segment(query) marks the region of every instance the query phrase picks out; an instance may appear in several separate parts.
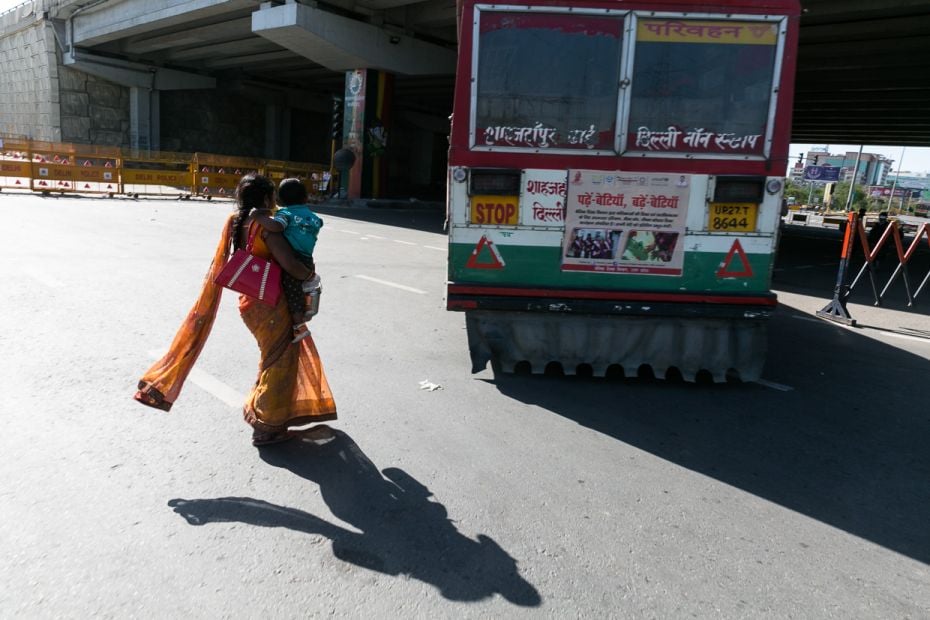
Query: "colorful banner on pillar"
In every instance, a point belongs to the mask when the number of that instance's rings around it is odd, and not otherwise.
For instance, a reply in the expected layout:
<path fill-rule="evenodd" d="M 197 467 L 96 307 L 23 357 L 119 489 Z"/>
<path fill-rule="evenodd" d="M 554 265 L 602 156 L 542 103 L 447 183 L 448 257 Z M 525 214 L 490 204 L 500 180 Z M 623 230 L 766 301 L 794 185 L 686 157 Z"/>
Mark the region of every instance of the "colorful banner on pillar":
<path fill-rule="evenodd" d="M 393 100 L 393 75 L 377 70 L 360 69 L 346 73 L 346 79 L 343 136 L 345 147 L 352 149 L 356 156 L 356 162 L 343 185 L 349 198 L 378 198 L 386 195 L 388 146 L 392 118 L 391 112 Z"/>

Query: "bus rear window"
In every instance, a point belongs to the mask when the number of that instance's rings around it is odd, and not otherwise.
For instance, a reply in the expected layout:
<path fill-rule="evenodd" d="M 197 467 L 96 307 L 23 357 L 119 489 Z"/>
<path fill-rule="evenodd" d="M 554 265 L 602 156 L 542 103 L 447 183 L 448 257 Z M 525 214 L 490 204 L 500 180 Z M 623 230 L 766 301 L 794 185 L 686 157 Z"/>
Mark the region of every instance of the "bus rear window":
<path fill-rule="evenodd" d="M 777 22 L 718 21 L 664 19 L 638 19 L 627 142 L 629 151 L 727 154 L 742 155 L 764 155 L 772 98 L 778 31 Z"/>
<path fill-rule="evenodd" d="M 504 12 L 487 10 L 479 13 L 473 145 L 477 147 L 501 148 L 615 151 L 615 141 L 623 18 L 573 13 Z"/>

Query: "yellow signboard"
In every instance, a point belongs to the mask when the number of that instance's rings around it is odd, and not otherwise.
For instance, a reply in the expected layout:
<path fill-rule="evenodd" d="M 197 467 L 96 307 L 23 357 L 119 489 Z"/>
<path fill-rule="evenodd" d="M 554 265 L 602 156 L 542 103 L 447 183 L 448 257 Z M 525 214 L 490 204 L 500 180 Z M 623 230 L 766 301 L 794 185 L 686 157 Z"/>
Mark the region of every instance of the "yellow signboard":
<path fill-rule="evenodd" d="M 3 161 L 0 164 L 0 176 L 22 177 L 26 177 L 30 176 L 31 168 L 30 164 L 27 162 Z"/>
<path fill-rule="evenodd" d="M 72 178 L 74 166 L 58 164 L 38 163 L 33 163 L 32 168 L 33 172 L 32 176 L 37 179 L 54 180 L 65 180 L 70 181 Z"/>
<path fill-rule="evenodd" d="M 754 232 L 756 228 L 758 209 L 758 205 L 754 203 L 710 203 L 707 230 L 714 232 Z"/>
<path fill-rule="evenodd" d="M 470 198 L 470 220 L 471 224 L 496 225 L 517 225 L 519 218 L 519 196 L 478 195 Z"/>
<path fill-rule="evenodd" d="M 637 41 L 644 42 L 737 44 L 760 45 L 775 45 L 777 41 L 778 27 L 776 22 L 716 21 L 668 19 L 639 19 L 637 29 Z"/>
<path fill-rule="evenodd" d="M 184 171 L 150 170 L 144 170 L 122 169 L 122 181 L 127 184 L 150 185 L 160 185 L 184 187 L 190 186 L 191 178 L 191 173 Z"/>
<path fill-rule="evenodd" d="M 111 168 L 99 167 L 76 167 L 74 170 L 74 180 L 80 182 L 115 182 L 116 178 L 115 170 Z"/>

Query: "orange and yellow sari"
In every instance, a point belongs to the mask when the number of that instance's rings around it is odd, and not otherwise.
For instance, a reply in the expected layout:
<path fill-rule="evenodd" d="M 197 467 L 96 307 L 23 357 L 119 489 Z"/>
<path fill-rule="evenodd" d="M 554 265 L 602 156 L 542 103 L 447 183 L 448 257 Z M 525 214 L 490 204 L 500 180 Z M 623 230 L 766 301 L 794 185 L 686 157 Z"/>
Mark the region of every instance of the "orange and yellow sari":
<path fill-rule="evenodd" d="M 280 432 L 288 428 L 336 418 L 336 407 L 312 335 L 292 344 L 292 324 L 283 294 L 276 306 L 271 307 L 245 295 L 239 295 L 239 310 L 244 323 L 256 338 L 261 354 L 257 381 L 246 399 L 243 412 L 245 421 L 260 432 Z M 146 372 L 140 381 L 134 399 L 143 404 L 168 411 L 177 398 L 212 329 L 223 289 L 213 281 L 228 260 L 232 239 L 234 216 L 229 216 L 199 297 L 178 331 L 167 353 Z M 271 255 L 261 235 L 256 235 L 252 253 L 267 258 Z"/>

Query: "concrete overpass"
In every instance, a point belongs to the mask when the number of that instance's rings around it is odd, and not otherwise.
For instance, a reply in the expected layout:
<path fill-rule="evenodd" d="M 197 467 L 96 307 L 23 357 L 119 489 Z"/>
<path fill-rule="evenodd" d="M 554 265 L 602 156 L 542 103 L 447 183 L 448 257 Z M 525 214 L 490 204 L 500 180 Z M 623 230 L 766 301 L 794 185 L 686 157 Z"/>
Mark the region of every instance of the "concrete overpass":
<path fill-rule="evenodd" d="M 292 0 L 260 3 L 253 0 L 34 0 L 0 19 L 0 37 L 26 32 L 31 22 L 54 37 L 53 49 L 42 53 L 61 55 L 61 69 L 48 71 L 59 84 L 59 132 L 48 135 L 48 139 L 103 142 L 169 150 L 203 150 L 295 159 L 328 160 L 327 141 L 333 97 L 344 95 L 347 70 L 364 68 L 382 70 L 393 75 L 395 136 L 414 146 L 402 164 L 409 169 L 430 170 L 411 181 L 411 191 L 422 185 L 440 191 L 443 172 L 434 160 L 442 157 L 451 104 L 456 38 L 456 0 Z M 930 146 L 930 50 L 924 36 L 930 29 L 930 3 L 925 0 L 804 0 L 792 141 L 798 142 L 849 143 Z M 107 102 L 97 100 L 108 89 L 91 82 L 117 85 Z M 15 132 L 22 123 L 0 123 L 0 131 Z M 55 117 L 54 101 L 47 115 Z"/>

